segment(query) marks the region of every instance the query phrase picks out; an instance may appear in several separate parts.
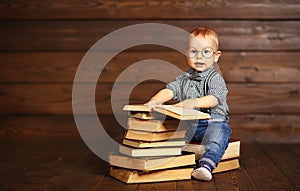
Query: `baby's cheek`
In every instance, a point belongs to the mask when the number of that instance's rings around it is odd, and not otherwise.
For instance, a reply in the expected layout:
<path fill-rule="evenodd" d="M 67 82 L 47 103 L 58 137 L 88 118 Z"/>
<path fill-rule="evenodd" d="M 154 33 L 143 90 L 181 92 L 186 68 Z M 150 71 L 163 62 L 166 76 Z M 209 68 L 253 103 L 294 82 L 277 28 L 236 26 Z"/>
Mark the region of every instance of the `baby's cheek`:
<path fill-rule="evenodd" d="M 193 61 L 188 58 L 187 59 L 188 64 L 190 67 L 191 65 L 192 67 Z"/>
<path fill-rule="evenodd" d="M 214 63 L 214 59 L 208 59 L 204 61 L 206 62 L 205 63 L 208 65 L 212 65 Z"/>

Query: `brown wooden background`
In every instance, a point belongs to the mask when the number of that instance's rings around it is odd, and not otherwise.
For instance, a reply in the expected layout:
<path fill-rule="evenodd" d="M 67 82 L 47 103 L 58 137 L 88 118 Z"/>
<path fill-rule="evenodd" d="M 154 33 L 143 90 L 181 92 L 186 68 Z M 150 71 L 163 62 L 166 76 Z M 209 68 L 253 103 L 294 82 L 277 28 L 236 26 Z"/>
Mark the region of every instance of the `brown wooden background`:
<path fill-rule="evenodd" d="M 244 131 L 251 136 L 255 136 L 254 132 L 261 131 L 273 133 L 278 133 L 282 135 L 299 133 L 300 127 L 300 101 L 299 103 L 300 75 L 300 2 L 289 0 L 248 0 L 244 1 L 232 0 L 181 1 L 161 0 L 141 0 L 124 1 L 120 0 L 104 1 L 42 1 L 32 0 L 28 1 L 17 0 L 13 1 L 0 1 L 0 21 L 1 25 L 0 34 L 0 111 L 1 119 L 0 138 L 5 139 L 16 135 L 25 136 L 29 134 L 73 134 L 77 132 L 72 115 L 72 84 L 76 70 L 84 54 L 97 40 L 115 30 L 133 24 L 151 22 L 163 23 L 173 25 L 189 31 L 201 25 L 212 27 L 220 34 L 220 49 L 224 52 L 219 62 L 230 92 L 228 99 L 231 112 L 231 126 L 234 131 Z M 187 68 L 184 56 L 174 51 L 156 46 L 139 46 L 125 51 L 114 58 L 107 66 L 100 78 L 101 84 L 97 87 L 96 96 L 97 111 L 103 117 L 111 115 L 110 93 L 114 81 L 122 71 L 135 62 L 150 58 L 163 59 L 171 62 L 183 69 Z M 135 103 L 143 103 L 165 84 L 155 81 L 147 81 L 136 88 L 131 96 L 131 101 Z"/>

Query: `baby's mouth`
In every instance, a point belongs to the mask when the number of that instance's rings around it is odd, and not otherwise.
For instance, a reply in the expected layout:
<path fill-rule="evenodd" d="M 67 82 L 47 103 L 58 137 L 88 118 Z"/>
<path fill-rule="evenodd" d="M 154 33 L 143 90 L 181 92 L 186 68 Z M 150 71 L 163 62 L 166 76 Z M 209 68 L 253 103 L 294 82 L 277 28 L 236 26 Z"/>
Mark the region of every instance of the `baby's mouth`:
<path fill-rule="evenodd" d="M 206 64 L 202 62 L 194 62 L 194 64 L 198 67 L 204 66 Z"/>

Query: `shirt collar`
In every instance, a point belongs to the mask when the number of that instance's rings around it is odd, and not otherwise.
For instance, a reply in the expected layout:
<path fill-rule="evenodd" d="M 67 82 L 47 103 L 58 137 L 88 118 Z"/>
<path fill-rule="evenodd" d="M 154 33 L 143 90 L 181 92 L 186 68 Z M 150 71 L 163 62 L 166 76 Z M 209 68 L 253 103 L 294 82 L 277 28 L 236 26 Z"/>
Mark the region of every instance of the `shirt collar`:
<path fill-rule="evenodd" d="M 204 78 L 214 69 L 213 65 L 212 67 L 202 72 L 198 72 L 193 69 L 194 68 L 189 68 L 187 72 L 189 74 L 190 78 L 194 78 L 197 79 L 195 80 Z"/>

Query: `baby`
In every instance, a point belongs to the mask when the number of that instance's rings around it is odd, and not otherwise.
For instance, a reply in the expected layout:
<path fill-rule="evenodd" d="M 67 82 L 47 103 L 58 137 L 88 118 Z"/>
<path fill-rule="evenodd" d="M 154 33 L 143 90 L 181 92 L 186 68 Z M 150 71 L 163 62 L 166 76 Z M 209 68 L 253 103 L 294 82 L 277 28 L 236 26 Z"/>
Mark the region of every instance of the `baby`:
<path fill-rule="evenodd" d="M 228 145 L 231 132 L 228 122 L 228 117 L 227 117 L 229 110 L 226 100 L 228 92 L 225 82 L 221 75 L 214 70 L 214 63 L 216 63 L 221 55 L 221 51 L 218 50 L 218 35 L 214 30 L 207 27 L 199 27 L 191 32 L 189 38 L 187 50 L 186 49 L 187 62 L 190 68 L 175 79 L 175 81 L 168 83 L 165 88 L 160 91 L 149 100 L 146 104 L 151 105 L 158 105 L 163 103 L 172 99 L 179 101 L 175 106 L 185 108 L 194 108 L 204 112 L 210 113 L 212 119 L 206 120 L 188 121 L 187 123 L 188 129 L 185 138 L 188 142 L 193 141 L 201 142 L 206 147 L 206 151 L 200 160 L 197 167 L 192 173 L 193 177 L 200 180 L 209 181 L 212 179 L 212 172 L 216 167 L 220 161 Z"/>

